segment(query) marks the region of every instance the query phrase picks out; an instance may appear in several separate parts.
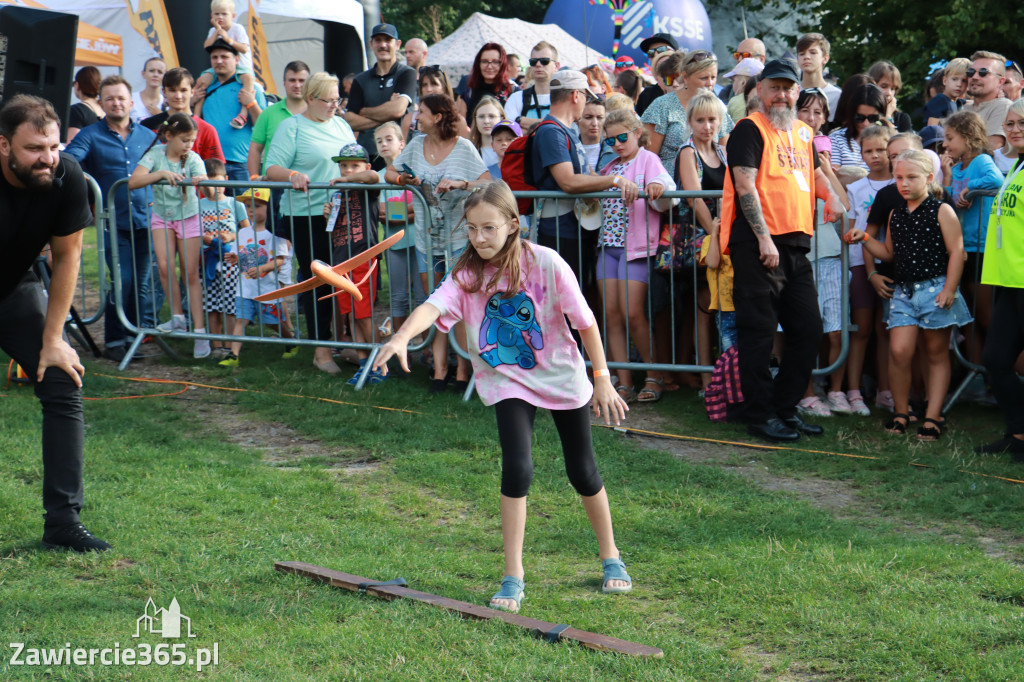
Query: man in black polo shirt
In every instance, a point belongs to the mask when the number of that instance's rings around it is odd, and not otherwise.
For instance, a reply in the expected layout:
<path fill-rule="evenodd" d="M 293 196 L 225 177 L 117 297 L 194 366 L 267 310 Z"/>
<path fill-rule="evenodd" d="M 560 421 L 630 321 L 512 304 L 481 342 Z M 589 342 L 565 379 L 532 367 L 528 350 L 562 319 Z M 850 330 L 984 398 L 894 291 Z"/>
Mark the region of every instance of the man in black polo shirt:
<path fill-rule="evenodd" d="M 377 59 L 376 65 L 355 77 L 349 92 L 348 108 L 343 117 L 357 134 L 357 140 L 370 154 L 374 171 L 385 167 L 385 161 L 378 156 L 373 132 L 376 127 L 389 121 L 401 121 L 416 97 L 418 75 L 416 70 L 398 62 L 398 53 L 401 45 L 396 28 L 389 24 L 379 24 L 372 29 L 371 46 Z"/>
<path fill-rule="evenodd" d="M 42 405 L 43 501 L 45 512 L 43 543 L 47 548 L 68 548 L 79 552 L 108 550 L 111 546 L 95 537 L 78 521 L 83 499 L 82 475 L 84 428 L 81 394 L 83 367 L 76 352 L 64 339 L 63 328 L 74 296 L 82 249 L 82 229 L 93 223 L 83 171 L 73 157 L 59 152 L 59 120 L 51 104 L 38 97 L 19 95 L 10 99 L 0 112 L 0 251 L 7 261 L 0 273 L 0 349 L 11 356 L 26 372 Z M 52 260 L 52 274 L 48 296 L 30 267 L 48 243 Z"/>

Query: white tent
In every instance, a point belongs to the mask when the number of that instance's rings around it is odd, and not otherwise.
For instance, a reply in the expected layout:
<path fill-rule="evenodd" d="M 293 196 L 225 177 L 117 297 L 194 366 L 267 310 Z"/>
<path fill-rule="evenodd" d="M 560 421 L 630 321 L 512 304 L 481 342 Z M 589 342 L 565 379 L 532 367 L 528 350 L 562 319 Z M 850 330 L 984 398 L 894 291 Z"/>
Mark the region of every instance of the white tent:
<path fill-rule="evenodd" d="M 520 55 L 524 64 L 533 46 L 543 40 L 555 46 L 558 51 L 560 64 L 564 67 L 580 69 L 596 63 L 604 56 L 582 43 L 555 24 L 534 24 L 517 19 L 504 19 L 492 17 L 481 13 L 474 13 L 466 22 L 448 37 L 429 47 L 428 62 L 432 64 L 440 64 L 450 76 L 461 76 L 470 72 L 475 57 L 481 46 L 489 41 L 501 44 L 508 52 Z"/>
<path fill-rule="evenodd" d="M 281 76 L 281 70 L 288 61 L 299 59 L 307 62 L 314 71 L 323 69 L 324 28 L 313 20 L 330 21 L 353 26 L 362 40 L 364 31 L 363 8 L 357 0 L 260 0 L 258 10 L 264 26 L 270 59 L 270 73 L 278 80 Z M 29 5 L 78 15 L 81 21 L 122 37 L 123 66 L 120 71 L 136 90 L 145 86 L 141 74 L 144 62 L 157 54 L 148 40 L 132 26 L 131 5 L 138 7 L 140 0 L 39 0 Z M 245 24 L 249 4 L 248 0 L 235 0 L 238 15 L 237 22 Z M 208 3 L 195 20 L 205 25 L 209 24 Z M 116 73 L 120 70 L 115 67 L 99 67 L 104 74 Z"/>

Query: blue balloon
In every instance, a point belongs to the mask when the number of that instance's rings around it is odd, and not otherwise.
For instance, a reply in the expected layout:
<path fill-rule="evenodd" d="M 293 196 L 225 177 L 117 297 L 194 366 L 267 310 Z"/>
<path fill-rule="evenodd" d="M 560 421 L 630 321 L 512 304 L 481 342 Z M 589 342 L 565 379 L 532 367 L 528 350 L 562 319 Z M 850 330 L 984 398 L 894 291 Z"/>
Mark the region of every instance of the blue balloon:
<path fill-rule="evenodd" d="M 649 58 L 639 50 L 641 41 L 655 33 L 667 33 L 673 35 L 681 48 L 690 50 L 699 48 L 712 50 L 712 36 L 709 16 L 700 0 L 643 0 L 630 4 L 624 14 L 619 50 L 616 56 L 630 56 L 639 67 L 646 64 Z M 590 4 L 590 0 L 553 0 L 545 16 L 545 22 L 559 25 L 562 29 L 600 53 L 612 57 L 614 34 L 613 8 L 608 4 Z"/>

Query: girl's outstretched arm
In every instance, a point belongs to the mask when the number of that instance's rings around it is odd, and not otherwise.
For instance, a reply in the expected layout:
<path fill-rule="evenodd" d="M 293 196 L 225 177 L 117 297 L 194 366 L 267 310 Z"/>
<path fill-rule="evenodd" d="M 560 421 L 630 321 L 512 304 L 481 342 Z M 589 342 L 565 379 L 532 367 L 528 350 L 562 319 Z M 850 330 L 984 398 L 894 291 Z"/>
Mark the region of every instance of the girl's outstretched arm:
<path fill-rule="evenodd" d="M 595 372 L 603 370 L 606 374 L 594 378 L 594 391 L 592 403 L 592 408 L 595 416 L 603 418 L 607 425 L 613 417 L 616 425 L 625 418 L 625 414 L 629 409 L 626 403 L 618 394 L 612 386 L 603 347 L 601 342 L 600 331 L 596 323 L 587 328 L 578 330 L 585 349 L 592 363 Z"/>
<path fill-rule="evenodd" d="M 936 298 L 936 304 L 940 307 L 948 309 L 952 307 L 963 272 L 965 257 L 962 229 L 956 214 L 952 208 L 943 203 L 938 212 L 938 218 L 944 242 L 949 256 L 947 270 L 945 286 Z"/>
<path fill-rule="evenodd" d="M 410 372 L 407 357 L 407 347 L 411 339 L 425 331 L 440 317 L 440 311 L 430 303 L 425 303 L 417 307 L 388 342 L 380 347 L 371 370 L 381 370 L 384 375 L 388 374 L 387 362 L 392 356 L 397 356 L 401 367 L 406 372 Z"/>
<path fill-rule="evenodd" d="M 151 172 L 139 164 L 129 178 L 128 187 L 133 190 L 153 184 L 161 180 L 165 180 L 173 186 L 186 179 L 184 176 L 168 170 L 157 171 Z"/>

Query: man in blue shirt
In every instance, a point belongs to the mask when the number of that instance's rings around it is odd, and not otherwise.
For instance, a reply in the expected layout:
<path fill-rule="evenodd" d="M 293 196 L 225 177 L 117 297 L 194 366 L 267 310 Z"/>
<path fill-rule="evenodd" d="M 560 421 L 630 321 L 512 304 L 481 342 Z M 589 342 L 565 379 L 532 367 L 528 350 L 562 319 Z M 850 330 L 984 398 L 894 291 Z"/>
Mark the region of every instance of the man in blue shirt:
<path fill-rule="evenodd" d="M 84 170 L 96 180 L 103 194 L 104 201 L 109 204 L 109 191 L 116 181 L 129 177 L 156 137 L 153 132 L 131 121 L 132 96 L 130 85 L 121 76 L 109 76 L 101 83 L 99 96 L 105 118 L 81 130 L 64 150 L 79 162 Z M 149 194 L 145 188 L 132 191 L 130 203 L 127 184 L 122 184 L 115 193 L 116 225 L 104 232 L 105 255 L 108 268 L 113 273 L 113 248 L 118 252 L 118 274 L 126 319 L 134 325 L 154 326 L 157 312 L 155 302 L 150 299 L 151 249 L 149 227 Z M 127 349 L 128 333 L 117 317 L 112 290 L 108 296 L 105 313 L 105 357 L 116 362 L 123 360 Z"/>
<path fill-rule="evenodd" d="M 246 182 L 250 179 L 247 163 L 253 125 L 267 104 L 264 94 L 258 87 L 254 93 L 243 89 L 241 81 L 236 71 L 240 56 L 234 46 L 219 38 L 207 48 L 216 80 L 205 90 L 197 87 L 193 96 L 194 101 L 204 97 L 201 117 L 214 127 L 220 140 L 226 161 L 226 169 L 229 180 Z M 240 106 L 245 107 L 248 114 L 245 125 L 239 129 L 230 124 L 238 115 Z"/>
<path fill-rule="evenodd" d="M 635 184 L 618 176 L 592 175 L 579 137 L 572 127 L 583 115 L 588 98 L 597 99 L 590 89 L 585 75 L 578 71 L 564 70 L 555 73 L 550 82 L 550 111 L 536 130 L 532 147 L 533 176 L 538 190 L 563 192 L 574 194 L 621 189 L 628 204 L 636 199 L 638 190 Z M 537 240 L 539 244 L 555 249 L 568 263 L 586 291 L 594 282 L 597 231 L 582 231 L 573 210 L 575 200 L 548 200 L 541 200 L 542 207 L 538 215 Z"/>

